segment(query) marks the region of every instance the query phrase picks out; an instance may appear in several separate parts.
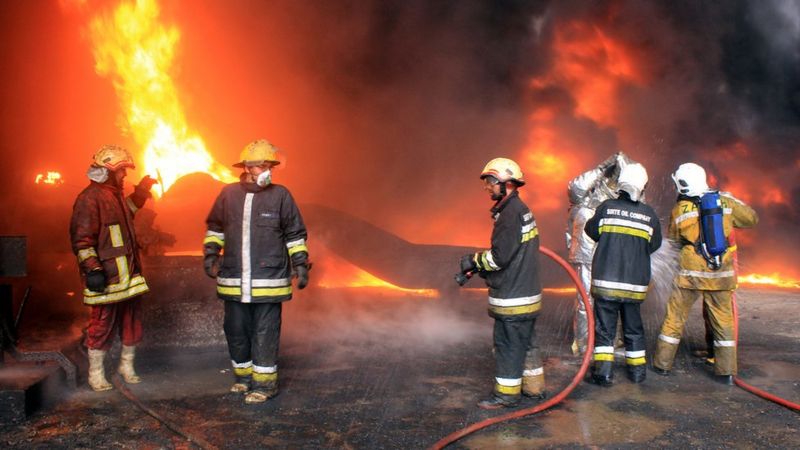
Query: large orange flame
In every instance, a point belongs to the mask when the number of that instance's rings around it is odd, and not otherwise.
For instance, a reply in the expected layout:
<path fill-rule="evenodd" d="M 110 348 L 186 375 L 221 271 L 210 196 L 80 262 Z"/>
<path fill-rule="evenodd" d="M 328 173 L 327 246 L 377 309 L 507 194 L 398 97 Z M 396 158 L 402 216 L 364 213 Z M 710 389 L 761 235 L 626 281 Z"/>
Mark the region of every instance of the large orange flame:
<path fill-rule="evenodd" d="M 554 41 L 552 70 L 531 80 L 530 85 L 531 90 L 544 92 L 553 87 L 569 90 L 574 100 L 574 105 L 535 105 L 529 120 L 529 134 L 528 143 L 522 150 L 520 160 L 523 170 L 537 180 L 537 188 L 532 200 L 537 210 L 555 210 L 562 206 L 564 188 L 570 179 L 588 168 L 585 163 L 586 149 L 584 144 L 562 128 L 559 122 L 561 113 L 591 120 L 602 127 L 619 126 L 618 107 L 620 93 L 626 85 L 639 85 L 647 81 L 638 68 L 632 51 L 608 32 L 595 25 L 579 21 L 571 21 L 558 28 Z"/>
<path fill-rule="evenodd" d="M 628 83 L 639 84 L 643 82 L 643 76 L 637 69 L 637 65 L 622 42 L 615 40 L 606 32 L 597 26 L 574 20 L 560 28 L 556 35 L 554 47 L 555 59 L 554 68 L 549 80 L 569 87 L 576 101 L 576 113 L 603 125 L 610 126 L 617 124 L 618 106 L 621 88 Z"/>
<path fill-rule="evenodd" d="M 190 173 L 203 172 L 220 181 L 231 182 L 238 180 L 230 170 L 216 162 L 206 149 L 201 137 L 189 129 L 178 96 L 178 92 L 170 74 L 176 44 L 180 36 L 178 29 L 173 26 L 167 27 L 160 22 L 158 5 L 155 0 L 137 0 L 133 2 L 123 2 L 110 14 L 100 14 L 91 21 L 89 31 L 98 74 L 111 78 L 124 110 L 128 130 L 144 149 L 143 160 L 144 172 L 159 177 L 162 191 L 166 191 L 179 178 Z"/>

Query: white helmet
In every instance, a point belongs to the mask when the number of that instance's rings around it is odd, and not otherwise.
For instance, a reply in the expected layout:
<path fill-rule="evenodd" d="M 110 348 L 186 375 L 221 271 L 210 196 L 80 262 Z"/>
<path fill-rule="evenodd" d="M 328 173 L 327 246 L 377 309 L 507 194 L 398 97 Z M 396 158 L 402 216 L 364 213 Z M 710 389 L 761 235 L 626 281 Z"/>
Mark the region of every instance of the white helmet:
<path fill-rule="evenodd" d="M 641 197 L 646 185 L 648 181 L 648 177 L 645 167 L 638 163 L 632 163 L 624 166 L 621 170 L 618 181 L 618 191 L 622 191 L 627 192 L 633 201 L 638 201 Z"/>
<path fill-rule="evenodd" d="M 674 182 L 679 193 L 691 197 L 699 197 L 709 190 L 706 179 L 706 172 L 702 167 L 694 163 L 685 163 L 680 165 L 672 176 Z"/>

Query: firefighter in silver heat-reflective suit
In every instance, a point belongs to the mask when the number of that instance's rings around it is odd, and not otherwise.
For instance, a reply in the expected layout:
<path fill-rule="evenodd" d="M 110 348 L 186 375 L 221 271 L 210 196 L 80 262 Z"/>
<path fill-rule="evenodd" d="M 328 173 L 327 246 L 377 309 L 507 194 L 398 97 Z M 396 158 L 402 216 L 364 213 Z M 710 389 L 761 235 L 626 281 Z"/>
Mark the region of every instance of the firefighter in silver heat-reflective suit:
<path fill-rule="evenodd" d="M 245 403 L 262 403 L 278 394 L 278 369 L 277 362 L 280 332 L 282 302 L 292 299 L 291 279 L 293 271 L 297 276 L 299 290 L 308 284 L 308 251 L 306 245 L 307 232 L 298 208 L 288 190 L 283 186 L 271 183 L 271 169 L 279 163 L 277 149 L 266 140 L 258 140 L 246 146 L 236 167 L 245 168 L 240 182 L 225 186 L 215 202 L 207 219 L 208 230 L 204 242 L 204 267 L 208 275 L 216 279 L 218 297 L 224 301 L 224 328 L 235 377 L 231 392 L 245 394 Z"/>
<path fill-rule="evenodd" d="M 577 176 L 568 183 L 568 197 L 570 204 L 566 233 L 566 242 L 568 250 L 568 259 L 578 275 L 587 294 L 590 292 L 592 261 L 595 246 L 595 242 L 583 231 L 587 220 L 593 216 L 597 207 L 607 199 L 617 198 L 616 186 L 619 175 L 622 168 L 633 161 L 622 152 L 618 152 L 608 158 L 596 167 Z M 588 322 L 586 310 L 580 295 L 576 295 L 576 311 L 573 323 L 574 340 L 571 347 L 574 354 L 582 354 L 586 351 L 588 334 Z"/>

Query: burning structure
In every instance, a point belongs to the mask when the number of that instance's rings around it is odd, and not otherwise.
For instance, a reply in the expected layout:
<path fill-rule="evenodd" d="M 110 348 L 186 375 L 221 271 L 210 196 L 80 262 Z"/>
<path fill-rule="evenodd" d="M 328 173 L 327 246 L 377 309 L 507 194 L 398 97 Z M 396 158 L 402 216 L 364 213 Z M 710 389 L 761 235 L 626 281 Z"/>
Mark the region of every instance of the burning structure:
<path fill-rule="evenodd" d="M 714 186 L 738 193 L 762 215 L 758 229 L 738 237 L 744 280 L 797 284 L 800 271 L 786 249 L 799 247 L 800 193 L 800 123 L 798 55 L 800 9 L 793 2 L 740 0 L 713 5 L 694 2 L 459 2 L 447 5 L 424 2 L 338 2 L 316 5 L 287 1 L 229 3 L 143 0 L 61 0 L 57 2 L 10 2 L 2 5 L 2 56 L 8 68 L 3 74 L 0 166 L 7 170 L 0 180 L 0 235 L 28 235 L 31 269 L 27 279 L 12 281 L 18 293 L 29 283 L 35 287 L 21 327 L 35 317 L 81 317 L 73 257 L 68 253 L 67 220 L 93 150 L 105 143 L 118 143 L 134 150 L 139 171 L 132 179 L 148 174 L 162 181 L 154 190 L 154 246 L 150 267 L 168 276 L 162 282 L 187 304 L 214 288 L 190 281 L 197 267 L 205 217 L 221 184 L 237 179 L 230 167 L 243 143 L 264 135 L 286 150 L 276 181 L 289 186 L 310 219 L 309 245 L 315 265 L 311 281 L 333 292 L 360 284 L 383 285 L 382 294 L 400 289 L 435 289 L 419 296 L 444 303 L 460 249 L 484 246 L 492 223 L 474 219 L 488 212 L 478 182 L 478 169 L 492 156 L 510 156 L 520 162 L 533 187 L 523 194 L 537 216 L 543 245 L 561 251 L 567 204 L 565 183 L 603 157 L 621 149 L 649 168 L 651 202 L 664 219 L 675 196 L 668 174 L 681 162 L 698 161 L 715 176 Z M 165 331 L 176 324 L 202 344 L 219 343 L 213 304 L 200 303 L 191 309 L 158 309 Z M 553 277 L 548 287 L 565 287 L 565 280 Z M 353 301 L 354 307 L 371 309 L 370 301 Z M 212 330 L 199 338 L 198 328 Z M 71 336 L 79 333 L 70 320 Z M 347 295 L 329 294 L 344 302 Z"/>

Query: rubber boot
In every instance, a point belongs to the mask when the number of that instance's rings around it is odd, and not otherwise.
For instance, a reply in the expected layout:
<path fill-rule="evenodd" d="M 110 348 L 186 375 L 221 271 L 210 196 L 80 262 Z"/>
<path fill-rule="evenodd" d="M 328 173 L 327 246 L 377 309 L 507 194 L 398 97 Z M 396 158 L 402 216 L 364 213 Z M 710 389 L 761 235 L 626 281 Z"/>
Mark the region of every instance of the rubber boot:
<path fill-rule="evenodd" d="M 107 380 L 105 376 L 104 363 L 104 359 L 107 352 L 103 350 L 92 349 L 88 349 L 89 370 L 88 375 L 88 383 L 93 390 L 97 392 L 113 389 L 113 387 Z"/>
<path fill-rule="evenodd" d="M 715 377 L 716 381 L 725 385 L 731 386 L 735 384 L 734 381 L 734 376 L 732 375 L 715 375 Z"/>
<path fill-rule="evenodd" d="M 249 378 L 245 380 L 246 379 L 240 379 L 238 376 L 236 381 L 231 387 L 229 391 L 232 393 L 245 393 L 249 391 L 251 382 L 250 382 Z"/>
<path fill-rule="evenodd" d="M 277 396 L 279 392 L 276 385 L 273 389 L 255 388 L 247 393 L 244 400 L 246 404 L 254 404 L 266 402 L 268 400 Z"/>
<path fill-rule="evenodd" d="M 593 382 L 599 385 L 604 386 L 611 386 L 613 382 L 613 361 L 595 361 L 592 371 L 591 377 Z"/>
<path fill-rule="evenodd" d="M 546 394 L 544 372 L 538 374 L 529 376 L 523 375 L 522 382 L 522 394 L 529 397 L 540 399 L 546 398 Z"/>
<path fill-rule="evenodd" d="M 628 377 L 631 382 L 636 383 L 641 383 L 645 381 L 646 377 L 646 366 L 642 364 L 643 365 L 627 366 Z"/>
<path fill-rule="evenodd" d="M 135 355 L 135 346 L 127 346 L 123 345 L 120 358 L 120 363 L 118 368 L 118 372 L 127 384 L 136 384 L 142 381 L 140 377 L 135 372 L 133 364 Z"/>
<path fill-rule="evenodd" d="M 517 406 L 516 405 L 519 403 L 520 395 L 509 395 L 493 393 L 491 397 L 485 400 L 478 402 L 477 405 L 480 409 L 491 410 Z"/>

